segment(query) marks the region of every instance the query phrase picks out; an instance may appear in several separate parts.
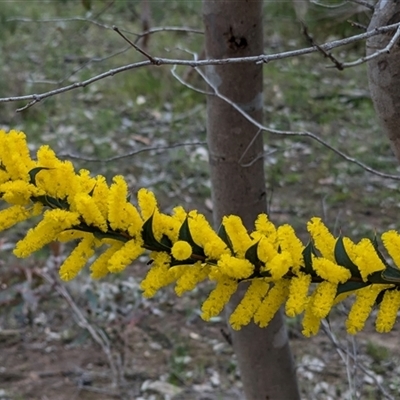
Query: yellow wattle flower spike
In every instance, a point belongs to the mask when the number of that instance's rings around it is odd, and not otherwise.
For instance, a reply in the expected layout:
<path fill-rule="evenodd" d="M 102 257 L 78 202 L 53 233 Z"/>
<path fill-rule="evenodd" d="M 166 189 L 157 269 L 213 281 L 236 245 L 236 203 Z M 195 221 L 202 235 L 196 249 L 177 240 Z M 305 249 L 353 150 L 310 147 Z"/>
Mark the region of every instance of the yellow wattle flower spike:
<path fill-rule="evenodd" d="M 238 330 L 250 323 L 261 304 L 268 291 L 270 286 L 265 280 L 261 279 L 254 279 L 250 284 L 243 298 L 236 308 L 230 316 L 229 321 L 233 329 Z"/>
<path fill-rule="evenodd" d="M 374 284 L 361 289 L 360 289 L 355 292 L 356 300 L 353 304 L 347 318 L 346 323 L 347 332 L 351 334 L 355 334 L 363 329 L 364 325 L 371 312 L 374 305 L 377 297 L 381 291 L 392 286 L 390 285 L 384 285 Z"/>
<path fill-rule="evenodd" d="M 14 205 L 4 210 L 0 210 L 0 231 L 2 231 L 10 228 L 16 224 L 20 222 L 24 221 L 32 216 L 32 214 L 30 210 L 20 205 Z"/>
<path fill-rule="evenodd" d="M 94 255 L 94 247 L 96 243 L 96 239 L 91 235 L 86 235 L 71 253 L 63 263 L 60 268 L 59 274 L 62 280 L 68 281 L 76 277 L 77 275 L 85 265 L 90 258 Z"/>
<path fill-rule="evenodd" d="M 329 232 L 328 228 L 322 222 L 321 218 L 313 217 L 307 224 L 307 228 L 314 242 L 315 246 L 321 253 L 323 257 L 335 263 L 334 254 L 334 248 L 336 240 L 333 235 Z"/>
<path fill-rule="evenodd" d="M 0 159 L 0 163 L 3 167 L 0 176 L 0 183 L 4 183 L 8 180 L 16 181 L 17 180 L 22 180 L 29 183 L 29 171 L 35 167 L 35 162 L 30 158 L 29 149 L 26 140 L 26 136 L 24 133 L 13 130 L 7 133 L 3 130 L 0 130 L 0 146 L 1 152 Z"/>
<path fill-rule="evenodd" d="M 263 213 L 257 217 L 257 218 L 255 222 L 255 228 L 256 232 L 266 237 L 270 243 L 274 244 L 275 246 L 277 239 L 277 232 L 276 228 L 273 223 L 269 220 L 267 214 Z"/>
<path fill-rule="evenodd" d="M 395 263 L 399 268 L 400 264 L 400 234 L 394 230 L 390 230 L 382 234 L 381 238 L 382 238 L 383 243 L 389 254 L 393 259 Z"/>
<path fill-rule="evenodd" d="M 34 228 L 29 230 L 24 238 L 17 243 L 14 253 L 17 257 L 21 257 L 23 258 L 40 249 L 57 238 L 58 234 L 79 224 L 79 213 L 67 211 L 65 210 L 55 209 L 45 211 L 42 221 Z"/>
<path fill-rule="evenodd" d="M 392 290 L 386 290 L 383 297 L 382 301 L 379 306 L 379 309 L 376 320 L 376 330 L 382 333 L 389 332 L 392 330 L 397 318 L 397 315 L 400 308 L 400 291 L 396 289 Z"/>
<path fill-rule="evenodd" d="M 287 279 L 283 279 L 276 281 L 274 286 L 270 289 L 261 303 L 254 315 L 254 322 L 261 327 L 266 327 L 275 315 L 278 310 L 284 303 L 289 293 L 289 287 L 290 283 Z"/>
<path fill-rule="evenodd" d="M 382 271 L 386 269 L 384 264 L 376 252 L 374 246 L 370 240 L 365 238 L 363 239 L 357 244 L 355 249 L 357 254 L 356 263 L 362 278 L 365 283 L 368 279 L 368 276 L 375 272 Z"/>
<path fill-rule="evenodd" d="M 309 337 L 313 336 L 317 334 L 319 330 L 321 322 L 321 318 L 318 317 L 313 314 L 311 304 L 309 303 L 306 307 L 303 318 L 302 323 L 303 327 L 302 334 L 307 337 Z"/>
<path fill-rule="evenodd" d="M 109 273 L 108 266 L 109 261 L 112 256 L 125 244 L 119 241 L 115 241 L 111 246 L 94 261 L 90 267 L 91 273 L 91 278 L 95 279 L 99 279 L 104 277 Z"/>
<path fill-rule="evenodd" d="M 351 278 L 351 272 L 347 269 L 325 258 L 317 257 L 313 256 L 312 259 L 313 268 L 320 277 L 325 280 L 336 284 L 345 282 Z"/>
<path fill-rule="evenodd" d="M 202 313 L 201 318 L 207 321 L 220 314 L 223 309 L 230 299 L 230 298 L 236 291 L 238 285 L 236 281 L 227 277 L 221 277 L 217 282 L 215 289 L 209 294 L 208 298 L 204 301 L 201 309 Z"/>
<path fill-rule="evenodd" d="M 311 276 L 300 272 L 298 276 L 293 277 L 290 282 L 288 298 L 285 307 L 286 316 L 293 317 L 303 312 L 307 304 L 308 299 L 307 299 L 309 288 L 311 284 Z"/>
<path fill-rule="evenodd" d="M 333 305 L 336 296 L 337 290 L 337 284 L 332 283 L 327 281 L 322 281 L 317 287 L 311 296 L 309 305 L 307 306 L 311 307 L 312 314 L 316 317 L 320 319 L 327 317 Z"/>
<path fill-rule="evenodd" d="M 182 296 L 186 292 L 195 289 L 196 285 L 206 279 L 210 271 L 210 266 L 204 264 L 199 261 L 193 265 L 187 266 L 180 266 L 175 268 L 182 269 L 182 274 L 176 281 L 175 292 L 178 296 Z"/>
<path fill-rule="evenodd" d="M 243 224 L 241 218 L 237 216 L 232 215 L 227 217 L 224 217 L 222 223 L 227 233 L 232 244 L 233 250 L 239 258 L 244 258 L 245 253 L 248 248 L 254 243 Z"/>

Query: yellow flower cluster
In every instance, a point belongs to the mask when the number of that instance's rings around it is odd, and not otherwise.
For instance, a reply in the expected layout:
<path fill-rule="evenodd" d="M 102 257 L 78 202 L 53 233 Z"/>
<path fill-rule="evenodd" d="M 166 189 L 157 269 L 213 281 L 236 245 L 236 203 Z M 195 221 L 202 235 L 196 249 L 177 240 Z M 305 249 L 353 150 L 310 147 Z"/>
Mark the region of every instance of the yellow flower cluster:
<path fill-rule="evenodd" d="M 137 209 L 127 200 L 128 190 L 125 180 L 120 176 L 115 177 L 110 187 L 103 176 L 91 177 L 89 171 L 83 170 L 76 172 L 71 162 L 59 160 L 49 146 L 41 146 L 37 153 L 37 160 L 31 159 L 25 136 L 22 132 L 12 131 L 8 133 L 0 131 L 0 197 L 9 207 L 0 211 L 0 230 L 8 229 L 17 223 L 43 213 L 43 218 L 34 228 L 29 230 L 24 238 L 16 244 L 14 254 L 19 257 L 26 257 L 54 240 L 67 241 L 79 239 L 79 243 L 60 268 L 60 275 L 65 281 L 74 278 L 94 254 L 96 249 L 104 245 L 108 249 L 91 265 L 92 277 L 99 278 L 110 272 L 119 272 L 145 251 L 141 234 L 143 221 Z M 144 190 L 139 193 L 139 201 L 143 204 L 154 197 Z"/>
<path fill-rule="evenodd" d="M 219 314 L 240 285 L 247 281 L 248 287 L 242 300 L 230 316 L 230 323 L 234 329 L 239 329 L 253 321 L 261 327 L 267 326 L 280 307 L 284 305 L 287 316 L 293 317 L 303 314 L 303 334 L 309 336 L 317 333 L 322 319 L 326 318 L 334 305 L 355 292 L 356 297 L 346 322 L 348 332 L 355 334 L 362 329 L 374 305 L 380 303 L 375 326 L 380 333 L 392 330 L 400 305 L 400 270 L 386 263 L 373 240 L 363 239 L 357 244 L 346 237 L 334 237 L 319 218 L 312 218 L 307 225 L 311 240 L 307 246 L 301 242 L 290 225 L 275 227 L 265 214 L 258 215 L 253 232 L 249 233 L 238 216 L 225 216 L 217 233 L 204 217 L 195 210 L 188 212 L 177 206 L 169 216 L 160 212 L 154 194 L 146 189 L 138 190 L 137 207 L 128 200 L 128 186 L 122 176 L 115 176 L 110 186 L 103 176 L 92 177 L 87 169 L 76 172 L 71 162 L 59 160 L 48 146 L 39 147 L 36 159 L 31 159 L 24 133 L 15 131 L 0 131 L 0 199 L 9 206 L 0 210 L 0 232 L 34 216 L 43 215 L 42 220 L 17 243 L 14 252 L 19 257 L 26 257 L 52 241 L 78 241 L 77 245 L 61 266 L 60 275 L 63 280 L 73 279 L 90 260 L 91 277 L 100 279 L 110 272 L 115 273 L 122 271 L 146 250 L 150 250 L 151 261 L 148 273 L 141 284 L 144 296 L 151 297 L 166 285 L 175 284 L 175 291 L 178 296 L 193 289 L 201 282 L 209 278 L 216 285 L 202 305 L 202 316 L 206 321 Z M 400 265 L 400 234 L 394 230 L 382 234 L 382 242 L 396 265 Z"/>

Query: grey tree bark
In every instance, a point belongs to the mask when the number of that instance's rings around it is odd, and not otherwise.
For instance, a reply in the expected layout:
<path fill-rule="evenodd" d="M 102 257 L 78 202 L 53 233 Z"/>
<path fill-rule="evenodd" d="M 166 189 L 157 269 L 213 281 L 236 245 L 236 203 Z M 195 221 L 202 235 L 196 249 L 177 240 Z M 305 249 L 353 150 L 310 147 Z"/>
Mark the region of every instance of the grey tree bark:
<path fill-rule="evenodd" d="M 252 161 L 263 154 L 263 137 L 259 134 L 240 164 L 239 160 L 257 133 L 257 129 L 229 105 L 214 96 L 209 96 L 207 100 L 207 111 L 208 115 L 207 128 L 214 212 L 214 220 L 216 227 L 220 223 L 222 216 L 232 214 L 240 215 L 248 228 L 252 227 L 256 216 L 260 213 L 266 212 L 266 194 L 263 159 L 261 158 L 246 169 L 240 165 Z M 233 346 L 236 353 L 247 400 L 276 399 L 296 400 L 300 398 L 296 378 L 294 362 L 290 351 L 288 337 L 282 314 L 278 313 L 267 329 L 262 329 L 252 324 L 237 332 L 232 331 Z M 203 0 L 203 14 L 205 29 L 206 54 L 208 58 L 244 57 L 263 53 L 262 0 Z M 239 105 L 255 119 L 262 121 L 263 94 L 262 65 L 239 64 L 238 65 L 210 66 L 206 71 L 208 79 L 218 88 L 220 92 Z M 229 314 L 244 294 L 245 284 L 227 307 Z"/>
<path fill-rule="evenodd" d="M 400 163 L 400 46 L 398 42 L 389 53 L 384 53 L 368 62 L 368 76 L 371 96 L 373 101 L 375 110 L 385 132 L 389 138 L 393 150 Z M 369 25 L 368 30 L 372 30 L 378 27 L 400 22 L 400 3 L 397 1 L 379 0 L 375 7 L 373 15 Z M 394 35 L 395 31 L 387 34 L 373 36 L 367 40 L 367 56 L 375 52 L 386 47 Z"/>

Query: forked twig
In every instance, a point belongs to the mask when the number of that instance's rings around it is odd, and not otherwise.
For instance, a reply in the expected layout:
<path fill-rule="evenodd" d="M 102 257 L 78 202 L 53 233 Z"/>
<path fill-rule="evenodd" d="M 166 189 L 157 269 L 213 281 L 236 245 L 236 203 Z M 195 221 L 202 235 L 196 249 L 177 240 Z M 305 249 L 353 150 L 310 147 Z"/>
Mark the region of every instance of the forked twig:
<path fill-rule="evenodd" d="M 271 128 L 261 123 L 253 118 L 238 105 L 219 92 L 218 88 L 208 79 L 204 72 L 197 68 L 196 69 L 197 72 L 214 92 L 213 95 L 216 96 L 231 106 L 250 122 L 259 129 L 255 137 L 263 131 L 282 136 L 299 136 L 308 137 L 314 140 L 335 153 L 345 160 L 358 166 L 370 173 L 387 179 L 400 180 L 400 176 L 398 175 L 389 174 L 378 171 L 372 168 L 355 158 L 348 155 L 330 144 L 312 132 L 306 131 L 284 131 Z M 263 153 L 250 163 L 253 164 L 258 159 L 265 158 Z M 245 167 L 249 165 L 241 165 Z M 253 138 L 253 143 L 256 138 Z"/>
<path fill-rule="evenodd" d="M 390 52 L 400 37 L 400 25 L 396 30 L 395 34 L 385 48 L 378 50 L 371 54 L 367 56 L 360 58 L 359 59 L 352 62 L 344 63 L 341 64 L 342 69 L 347 68 L 353 67 L 367 62 L 385 53 L 390 53 Z M 328 66 L 328 68 L 330 67 L 332 66 Z"/>
<path fill-rule="evenodd" d="M 311 45 L 316 47 L 320 53 L 322 53 L 325 57 L 330 59 L 334 64 L 338 70 L 342 71 L 343 69 L 342 63 L 337 60 L 331 53 L 325 50 L 314 41 L 313 37 L 309 34 L 307 26 L 303 23 L 302 24 L 302 31 L 308 41 Z"/>
<path fill-rule="evenodd" d="M 113 25 L 113 30 L 116 32 L 128 43 L 137 51 L 146 57 L 151 63 L 155 65 L 159 65 L 157 62 L 157 60 L 144 50 L 142 49 L 136 44 L 129 39 L 120 31 L 118 27 L 114 26 Z"/>

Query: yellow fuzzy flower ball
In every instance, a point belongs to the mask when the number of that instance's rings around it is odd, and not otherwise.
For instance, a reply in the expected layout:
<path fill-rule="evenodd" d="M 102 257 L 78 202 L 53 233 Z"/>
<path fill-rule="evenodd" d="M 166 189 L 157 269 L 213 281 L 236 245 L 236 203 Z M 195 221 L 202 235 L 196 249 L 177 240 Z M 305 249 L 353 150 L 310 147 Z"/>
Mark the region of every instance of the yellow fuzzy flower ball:
<path fill-rule="evenodd" d="M 188 243 L 184 241 L 177 241 L 173 246 L 171 250 L 172 255 L 175 259 L 180 261 L 188 259 L 192 254 L 192 248 L 189 243 Z"/>

